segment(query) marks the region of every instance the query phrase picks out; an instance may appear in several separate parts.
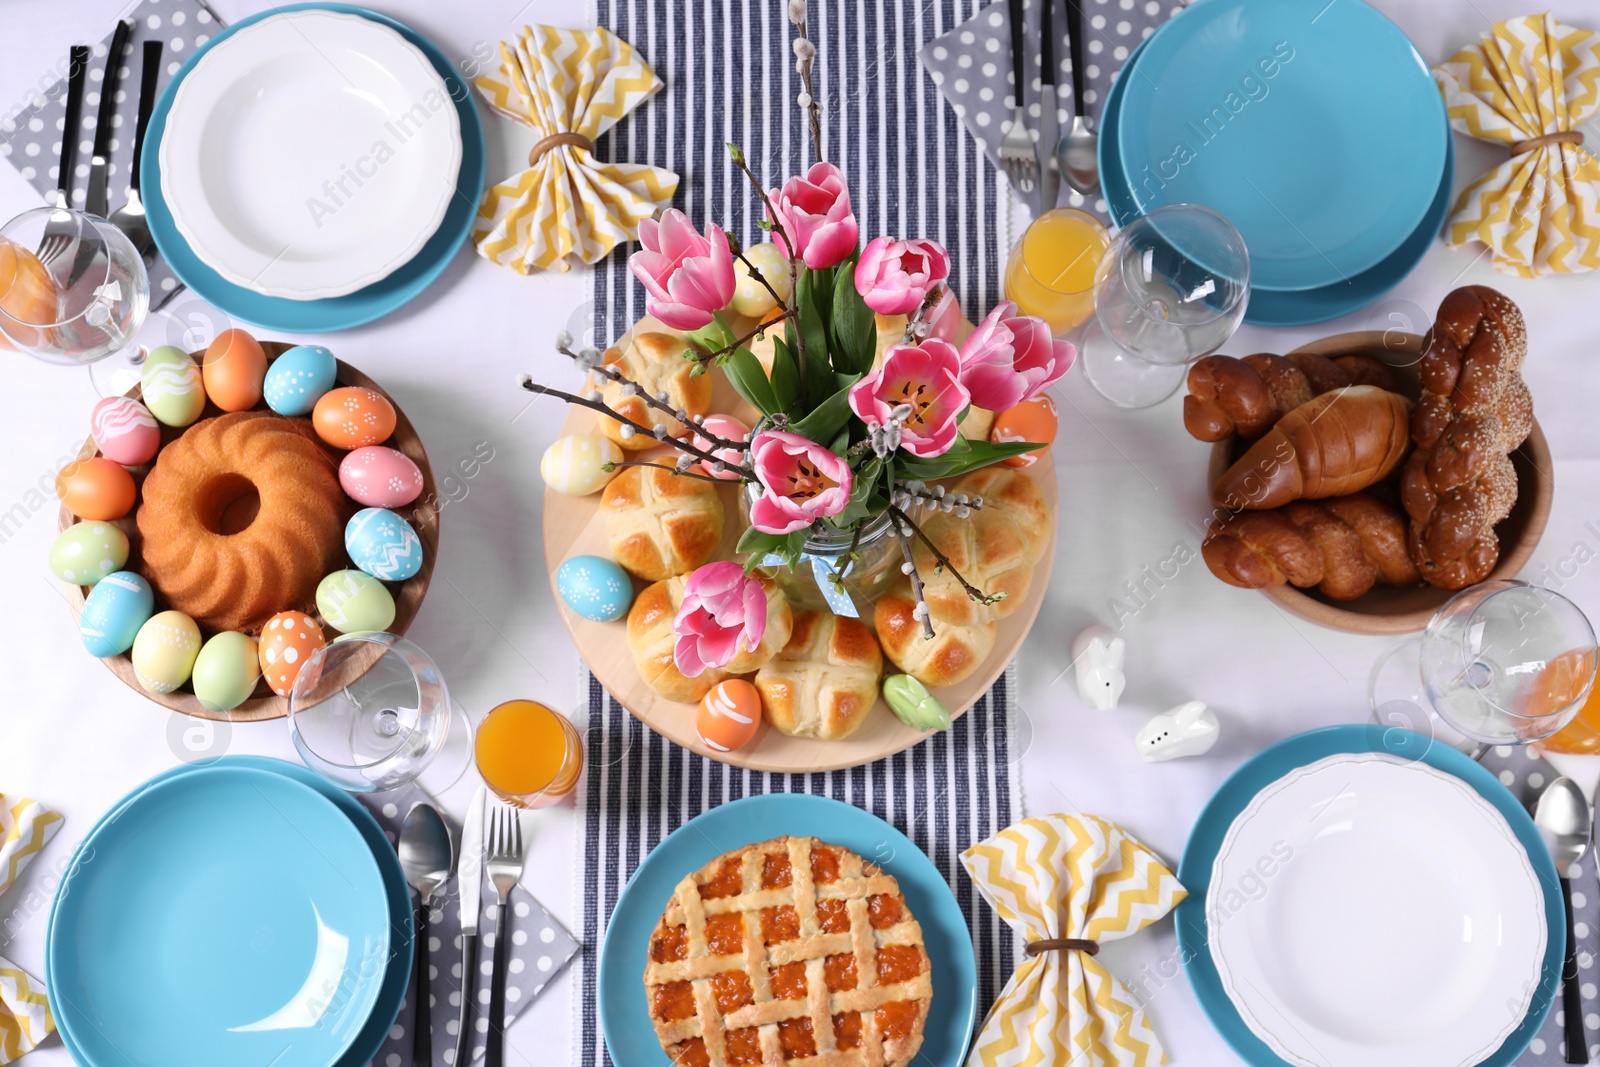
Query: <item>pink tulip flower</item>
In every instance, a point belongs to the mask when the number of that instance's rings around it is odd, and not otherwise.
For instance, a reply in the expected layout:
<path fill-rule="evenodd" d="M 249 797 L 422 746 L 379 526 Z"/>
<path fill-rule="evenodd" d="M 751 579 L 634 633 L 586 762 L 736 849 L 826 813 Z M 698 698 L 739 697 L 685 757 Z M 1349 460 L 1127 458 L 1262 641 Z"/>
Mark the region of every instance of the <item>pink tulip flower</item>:
<path fill-rule="evenodd" d="M 826 448 L 797 434 L 781 431 L 762 431 L 750 442 L 754 471 L 765 493 L 751 505 L 750 520 L 753 527 L 765 533 L 784 535 L 806 528 L 816 520 L 843 512 L 848 503 L 854 477 L 846 461 Z"/>
<path fill-rule="evenodd" d="M 812 166 L 805 177 L 792 177 L 786 180 L 781 189 L 768 192 L 773 210 L 767 215 L 774 224 L 773 238 L 789 259 L 797 254 L 788 248 L 791 238 L 807 268 L 824 269 L 842 262 L 854 252 L 858 237 L 858 224 L 851 210 L 849 194 L 842 174 L 832 163 L 820 162 Z"/>
<path fill-rule="evenodd" d="M 882 365 L 852 386 L 847 398 L 852 411 L 863 420 L 889 424 L 893 410 L 902 403 L 911 406 L 900 432 L 900 447 L 916 457 L 929 458 L 945 454 L 957 440 L 959 416 L 972 399 L 960 380 L 961 361 L 956 347 L 942 338 L 929 337 L 919 345 L 895 345 L 888 349 Z"/>
<path fill-rule="evenodd" d="M 1042 319 L 1030 316 L 1018 316 L 1016 303 L 1002 300 L 978 326 L 961 347 L 961 380 L 975 405 L 993 411 L 1004 411 L 1036 395 L 1063 376 L 1075 361 L 1076 349 L 1070 342 L 1054 339 L 1048 326 Z"/>
<path fill-rule="evenodd" d="M 734 295 L 736 282 L 731 252 L 725 232 L 714 224 L 707 224 L 704 236 L 696 232 L 682 211 L 668 208 L 659 220 L 647 219 L 640 222 L 639 239 L 644 248 L 630 256 L 629 267 L 648 292 L 647 311 L 670 328 L 687 331 L 699 329 L 712 321 L 714 313 L 728 306 Z"/>
<path fill-rule="evenodd" d="M 919 308 L 931 290 L 950 276 L 950 259 L 943 247 L 935 241 L 924 239 L 899 240 L 889 237 L 877 237 L 863 248 L 854 273 L 854 284 L 867 306 L 884 315 L 910 315 Z"/>
<path fill-rule="evenodd" d="M 674 663 L 685 677 L 696 677 L 709 668 L 722 668 L 736 656 L 742 643 L 744 651 L 753 651 L 761 642 L 767 623 L 767 594 L 760 581 L 746 576 L 741 565 L 732 561 L 721 561 L 699 567 L 686 579 L 684 595 L 673 623 L 673 630 L 678 636 L 674 649 Z"/>

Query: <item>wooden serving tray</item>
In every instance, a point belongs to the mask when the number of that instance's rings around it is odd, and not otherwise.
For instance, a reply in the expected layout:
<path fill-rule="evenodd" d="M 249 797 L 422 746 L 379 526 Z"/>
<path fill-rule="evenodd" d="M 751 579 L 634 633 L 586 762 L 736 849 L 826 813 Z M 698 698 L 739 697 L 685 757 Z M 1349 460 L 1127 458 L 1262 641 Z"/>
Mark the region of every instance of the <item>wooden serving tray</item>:
<path fill-rule="evenodd" d="M 414 526 L 424 550 L 424 561 L 417 575 L 401 583 L 387 583 L 395 601 L 396 615 L 389 632 L 402 636 L 416 616 L 428 587 L 438 551 L 439 517 L 437 486 L 420 438 L 398 403 L 378 383 L 344 362 L 338 361 L 335 387 L 354 386 L 372 389 L 390 401 L 396 411 L 396 428 L 384 445 L 400 451 L 417 464 L 424 478 L 423 492 L 413 504 L 394 510 Z M 262 680 L 252 696 L 228 713 L 209 712 L 187 688 L 167 694 L 151 694 L 137 682 L 129 653 L 102 660 L 115 675 L 144 698 L 192 717 L 236 722 L 275 719 L 288 715 L 288 699 L 276 696 Z M 128 536 L 131 551 L 124 569 L 141 571 L 140 536 L 135 521 L 136 511 L 112 523 Z M 88 588 L 66 586 L 67 597 L 75 623 L 81 615 Z M 261 341 L 269 363 L 294 345 L 279 342 Z M 184 430 L 162 425 L 162 448 L 181 435 Z M 58 529 L 63 530 L 78 521 L 64 506 L 59 512 Z M 154 463 L 129 469 L 142 493 L 142 481 Z M 92 439 L 87 440 L 78 458 L 88 458 L 100 454 Z M 208 400 L 200 420 L 225 413 Z M 138 385 L 126 394 L 136 399 L 142 398 Z M 199 365 L 204 352 L 191 352 L 190 357 Z M 270 411 L 263 399 L 253 410 Z M 158 594 L 156 611 L 165 610 Z M 328 633 L 330 641 L 338 634 Z"/>

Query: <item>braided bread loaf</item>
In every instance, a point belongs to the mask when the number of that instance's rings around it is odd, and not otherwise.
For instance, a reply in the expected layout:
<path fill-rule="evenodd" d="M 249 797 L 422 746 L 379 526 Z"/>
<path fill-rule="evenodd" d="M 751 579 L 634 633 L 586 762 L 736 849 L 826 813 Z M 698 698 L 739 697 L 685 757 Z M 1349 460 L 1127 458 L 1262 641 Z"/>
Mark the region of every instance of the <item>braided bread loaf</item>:
<path fill-rule="evenodd" d="M 1499 559 L 1499 543 L 1493 527 L 1508 516 L 1517 499 L 1517 478 L 1509 456 L 1525 440 L 1532 428 L 1532 401 L 1520 372 L 1527 350 L 1526 328 L 1520 310 L 1508 297 L 1489 287 L 1467 286 L 1447 294 L 1426 337 L 1420 367 L 1423 394 L 1414 411 L 1410 433 L 1417 446 L 1401 477 L 1401 500 L 1410 517 L 1409 546 L 1411 555 L 1426 582 L 1444 589 L 1460 589 L 1486 579 Z"/>
<path fill-rule="evenodd" d="M 1349 600 L 1367 593 L 1375 584 L 1416 585 L 1421 579 L 1407 549 L 1405 515 L 1398 509 L 1364 492 L 1318 501 L 1296 501 L 1275 510 L 1237 512 L 1220 523 L 1213 521 L 1201 548 L 1202 557 L 1215 575 L 1231 585 L 1253 589 L 1289 584 L 1303 588 L 1317 585 L 1330 599 Z"/>
<path fill-rule="evenodd" d="M 1402 392 L 1402 379 L 1395 369 L 1374 356 L 1355 354 L 1331 358 L 1308 352 L 1292 352 L 1285 356 L 1258 354 L 1240 358 L 1218 355 L 1208 356 L 1197 361 L 1188 372 L 1188 393 L 1183 402 L 1184 426 L 1194 438 L 1211 442 L 1223 440 L 1236 433 L 1248 441 L 1264 435 L 1283 415 L 1318 395 L 1351 385 L 1372 385 L 1391 392 Z"/>

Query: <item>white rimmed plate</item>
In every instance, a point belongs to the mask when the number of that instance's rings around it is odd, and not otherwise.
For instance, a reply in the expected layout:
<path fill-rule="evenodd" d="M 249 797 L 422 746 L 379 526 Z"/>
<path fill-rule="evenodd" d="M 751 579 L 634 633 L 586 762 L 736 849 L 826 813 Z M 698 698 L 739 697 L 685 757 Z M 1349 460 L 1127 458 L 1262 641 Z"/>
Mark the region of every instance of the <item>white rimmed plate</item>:
<path fill-rule="evenodd" d="M 311 301 L 348 294 L 380 280 L 409 261 L 437 229 L 454 194 L 462 153 L 460 120 L 443 80 L 421 52 L 390 27 L 352 14 L 312 9 L 271 16 L 229 36 L 203 55 L 176 92 L 159 147 L 162 193 L 180 232 L 198 257 L 230 282 L 271 296 Z"/>
<path fill-rule="evenodd" d="M 1232 825 L 1214 864 L 1206 908 L 1212 953 L 1225 992 L 1250 1030 L 1286 1062 L 1307 1067 L 1467 1067 L 1490 1055 L 1525 1018 L 1537 983 L 1547 939 L 1543 893 L 1525 852 L 1502 817 L 1470 785 L 1425 765 L 1376 754 L 1341 754 L 1307 765 L 1262 791 Z"/>

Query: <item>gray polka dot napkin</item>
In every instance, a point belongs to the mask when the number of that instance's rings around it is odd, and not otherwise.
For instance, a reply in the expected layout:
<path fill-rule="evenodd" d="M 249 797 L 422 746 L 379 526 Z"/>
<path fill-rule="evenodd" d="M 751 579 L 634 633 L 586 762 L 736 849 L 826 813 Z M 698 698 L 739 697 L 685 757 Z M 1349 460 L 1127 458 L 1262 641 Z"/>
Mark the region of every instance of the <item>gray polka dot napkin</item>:
<path fill-rule="evenodd" d="M 579 950 L 578 942 L 520 885 L 514 889 L 507 909 L 512 940 L 506 996 L 506 1024 L 508 1028 Z M 453 879 L 444 898 L 436 896 L 429 919 L 430 983 L 434 1067 L 447 1067 L 454 1062 L 459 1023 L 463 967 L 459 912 L 459 886 Z M 494 946 L 499 933 L 495 924 L 495 892 L 485 873 L 481 896 L 476 993 L 470 1061 L 482 1058 L 486 1047 Z M 414 979 L 393 1029 L 372 1064 L 376 1067 L 400 1067 L 411 1064 L 416 990 Z M 407 812 L 417 803 L 431 800 L 414 786 L 386 793 L 359 797 L 394 841 Z M 453 837 L 459 849 L 461 826 L 446 813 Z M 524 837 L 532 830 L 525 814 Z"/>
<path fill-rule="evenodd" d="M 923 46 L 918 57 L 961 121 L 998 169 L 1000 141 L 1010 126 L 1013 107 L 1011 40 L 1007 1 L 996 0 L 965 22 Z M 1079 0 L 1084 19 L 1085 103 L 1091 129 L 1097 129 L 1104 94 L 1132 50 L 1162 22 L 1183 8 L 1181 0 Z M 1060 37 L 1055 49 L 1057 65 L 1054 109 L 1042 107 L 1039 48 L 1042 8 L 1040 0 L 1023 0 L 1026 31 L 1024 114 L 1035 138 L 1052 147 L 1059 131 L 1070 125 L 1073 114 L 1071 71 L 1065 0 L 1053 0 L 1053 28 Z M 1103 198 L 1086 198 L 1062 185 L 1059 204 L 1091 210 L 1109 221 Z"/>
<path fill-rule="evenodd" d="M 200 0 L 142 0 L 126 17 L 135 20 L 128 47 L 109 87 L 106 83 L 107 56 L 115 26 L 108 22 L 105 35 L 94 47 L 83 100 L 81 138 L 75 155 L 72 194 L 74 206 L 83 207 L 99 103 L 104 90 L 116 93 L 115 131 L 108 171 L 109 204 L 113 212 L 126 202 L 137 116 L 144 42 L 152 39 L 164 42 L 158 92 L 185 61 L 225 24 Z M 20 109 L 0 119 L 0 154 L 44 197 L 53 197 L 59 174 L 59 162 L 65 121 L 68 57 L 64 51 L 33 83 L 37 94 Z M 183 287 L 159 254 L 150 268 L 151 310 L 157 310 Z"/>

